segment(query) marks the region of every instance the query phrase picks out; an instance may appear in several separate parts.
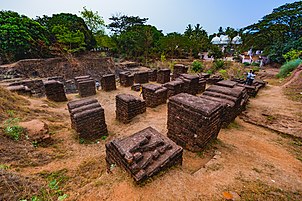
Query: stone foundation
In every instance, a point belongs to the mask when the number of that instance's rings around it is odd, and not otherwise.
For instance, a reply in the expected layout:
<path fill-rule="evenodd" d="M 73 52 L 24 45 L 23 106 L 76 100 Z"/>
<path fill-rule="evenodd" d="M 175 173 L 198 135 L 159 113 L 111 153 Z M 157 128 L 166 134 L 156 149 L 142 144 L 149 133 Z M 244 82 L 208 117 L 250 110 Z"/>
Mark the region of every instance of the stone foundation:
<path fill-rule="evenodd" d="M 70 115 L 71 121 L 71 127 L 78 133 L 79 137 L 79 138 L 91 140 L 97 139 L 108 135 L 107 126 L 105 122 L 105 119 L 104 110 L 98 102 L 97 99 L 81 99 L 83 100 L 78 100 L 70 102 L 67 104 Z"/>
<path fill-rule="evenodd" d="M 177 78 L 182 74 L 186 74 L 188 70 L 189 69 L 185 66 L 181 64 L 175 64 L 173 70 L 173 80 Z"/>
<path fill-rule="evenodd" d="M 142 91 L 143 97 L 146 102 L 146 106 L 149 107 L 155 107 L 161 104 L 162 104 L 166 103 L 167 99 L 167 88 L 160 86 L 152 84 L 147 84 L 149 85 L 142 86 Z"/>
<path fill-rule="evenodd" d="M 149 81 L 149 77 L 148 72 L 136 72 L 134 75 L 134 82 L 137 83 L 141 84 L 148 83 Z"/>
<path fill-rule="evenodd" d="M 67 101 L 67 100 L 64 89 L 64 84 L 58 81 L 54 80 L 52 80 L 44 82 L 46 96 L 49 100 L 57 102 L 62 102 Z"/>
<path fill-rule="evenodd" d="M 107 91 L 109 91 L 116 90 L 116 86 L 115 75 L 113 74 L 109 74 L 107 75 L 103 75 L 101 81 L 101 86 L 102 90 Z"/>
<path fill-rule="evenodd" d="M 151 69 L 153 70 L 148 71 L 149 79 L 149 81 L 154 82 L 158 81 L 157 80 L 157 70 L 155 69 Z"/>
<path fill-rule="evenodd" d="M 30 91 L 30 95 L 34 97 L 41 97 L 45 96 L 45 88 L 42 80 L 40 79 L 35 79 L 31 80 L 24 80 L 16 82 L 9 84 L 9 87 L 14 86 L 21 86 L 22 89 L 22 86 L 27 87 Z"/>
<path fill-rule="evenodd" d="M 172 141 L 166 137 L 162 135 L 152 127 L 148 127 L 128 137 L 121 139 L 116 139 L 106 144 L 106 160 L 108 169 L 109 171 L 112 164 L 116 164 L 126 170 L 134 179 L 138 183 L 139 183 L 172 166 L 182 164 L 182 159 L 183 149 L 177 145 Z"/>
<path fill-rule="evenodd" d="M 167 98 L 171 97 L 172 96 L 176 95 L 180 93 L 183 93 L 184 91 L 183 86 L 184 88 L 184 82 L 180 80 L 174 80 L 176 81 L 172 81 L 164 84 L 163 86 L 166 88 L 167 88 Z"/>
<path fill-rule="evenodd" d="M 144 101 L 139 98 L 129 94 L 120 94 L 116 96 L 116 119 L 124 123 L 128 123 L 136 116 L 145 112 L 146 112 L 146 105 L 145 101 Z"/>
<path fill-rule="evenodd" d="M 126 71 L 127 72 L 121 72 L 119 73 L 120 85 L 124 87 L 129 87 L 133 85 L 134 83 L 134 74 L 133 76 L 130 72 Z"/>
<path fill-rule="evenodd" d="M 161 83 L 162 84 L 166 83 L 170 81 L 170 76 L 171 70 L 169 69 L 160 69 L 157 73 L 157 83 Z"/>
<path fill-rule="evenodd" d="M 167 124 L 168 132 L 167 136 L 179 145 L 191 151 L 199 151 L 203 150 L 208 143 L 216 138 L 221 128 L 221 117 L 223 110 L 223 106 L 217 102 L 211 101 L 185 93 L 182 93 L 169 98 L 168 107 L 168 120 Z"/>
<path fill-rule="evenodd" d="M 184 92 L 192 95 L 196 95 L 198 93 L 199 89 L 199 77 L 195 75 L 183 74 L 182 73 L 178 79 L 182 80 L 184 82 L 184 86 L 183 88 Z"/>

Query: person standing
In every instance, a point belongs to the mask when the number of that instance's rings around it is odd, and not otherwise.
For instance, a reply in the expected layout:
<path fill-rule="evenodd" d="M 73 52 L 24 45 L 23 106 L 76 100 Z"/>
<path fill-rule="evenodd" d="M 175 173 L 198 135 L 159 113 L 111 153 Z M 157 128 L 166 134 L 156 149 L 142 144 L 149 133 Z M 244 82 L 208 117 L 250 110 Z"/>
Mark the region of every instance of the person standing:
<path fill-rule="evenodd" d="M 249 85 L 250 83 L 250 79 L 252 74 L 252 70 L 249 71 L 251 72 L 248 72 L 245 84 Z"/>
<path fill-rule="evenodd" d="M 251 73 L 249 81 L 250 82 L 249 85 L 251 86 L 252 85 L 256 75 L 255 75 L 254 71 L 251 71 Z"/>

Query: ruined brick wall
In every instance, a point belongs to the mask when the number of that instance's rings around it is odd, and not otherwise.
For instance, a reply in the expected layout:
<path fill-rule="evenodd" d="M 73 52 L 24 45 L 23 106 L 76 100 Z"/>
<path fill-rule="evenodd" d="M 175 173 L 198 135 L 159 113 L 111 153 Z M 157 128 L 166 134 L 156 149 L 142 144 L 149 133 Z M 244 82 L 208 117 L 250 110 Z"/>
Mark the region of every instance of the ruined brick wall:
<path fill-rule="evenodd" d="M 223 106 L 219 103 L 211 101 L 185 93 L 182 93 L 169 98 L 168 107 L 168 118 L 167 125 L 168 131 L 167 136 L 179 145 L 189 150 L 194 151 L 199 151 L 203 150 L 208 143 L 212 140 L 216 139 L 221 127 L 221 117 L 223 110 Z"/>
<path fill-rule="evenodd" d="M 171 81 L 167 83 L 166 83 L 163 85 L 166 89 L 167 87 L 167 98 L 169 98 L 170 97 L 184 92 L 183 90 L 184 82 L 180 80 L 174 80 L 176 81 Z"/>
<path fill-rule="evenodd" d="M 67 100 L 64 89 L 64 84 L 58 81 L 54 80 L 51 80 L 44 82 L 46 96 L 49 100 L 57 102 L 62 102 L 67 101 Z"/>
<path fill-rule="evenodd" d="M 148 72 L 136 72 L 134 75 L 134 82 L 137 83 L 141 84 L 148 83 L 149 81 L 149 76 Z"/>
<path fill-rule="evenodd" d="M 71 61 L 69 61 L 65 58 L 51 58 L 49 59 L 29 59 L 21 60 L 13 64 L 5 65 L 0 66 L 0 71 L 3 75 L 7 71 L 17 71 L 21 76 L 26 78 L 35 77 L 44 77 L 63 76 L 65 80 L 72 79 L 77 76 L 86 75 L 91 75 L 95 79 L 100 80 L 101 76 L 105 74 L 111 73 L 115 73 L 115 67 L 114 63 L 111 58 L 75 58 Z"/>
<path fill-rule="evenodd" d="M 138 183 L 139 183 L 151 177 L 159 172 L 164 170 L 174 165 L 181 165 L 182 161 L 183 149 L 177 145 L 171 140 L 165 136 L 161 135 L 158 131 L 151 127 L 148 127 L 128 137 L 121 139 L 117 139 L 113 140 L 106 144 L 106 157 L 107 167 L 109 171 L 112 164 L 116 164 L 126 170 L 134 179 Z"/>
<path fill-rule="evenodd" d="M 128 87 L 133 85 L 134 83 L 134 75 L 130 73 L 132 72 L 127 71 L 123 72 L 120 72 L 119 75 L 120 85 L 124 87 Z"/>
<path fill-rule="evenodd" d="M 161 104 L 162 104 L 166 103 L 167 99 L 167 88 L 160 86 L 152 84 L 148 84 L 143 86 L 142 87 L 142 91 L 143 97 L 146 102 L 146 106 L 149 107 L 155 107 Z"/>
<path fill-rule="evenodd" d="M 162 84 L 166 83 L 170 81 L 170 76 L 171 70 L 169 69 L 160 69 L 157 73 L 157 82 Z"/>
<path fill-rule="evenodd" d="M 98 102 L 97 99 L 84 99 L 80 100 L 72 101 L 67 104 L 70 115 L 71 121 L 71 127 L 76 130 L 80 138 L 92 140 L 100 138 L 103 136 L 107 136 L 108 134 L 107 126 L 105 122 L 105 117 L 104 110 Z"/>
<path fill-rule="evenodd" d="M 108 75 L 103 75 L 101 80 L 101 84 L 102 90 L 107 91 L 116 90 L 116 84 L 115 75 L 113 74 L 106 74 Z"/>
<path fill-rule="evenodd" d="M 145 112 L 146 112 L 146 104 L 144 100 L 142 100 L 139 98 L 129 94 L 120 94 L 116 96 L 116 119 L 124 123 L 128 123 L 136 116 Z"/>

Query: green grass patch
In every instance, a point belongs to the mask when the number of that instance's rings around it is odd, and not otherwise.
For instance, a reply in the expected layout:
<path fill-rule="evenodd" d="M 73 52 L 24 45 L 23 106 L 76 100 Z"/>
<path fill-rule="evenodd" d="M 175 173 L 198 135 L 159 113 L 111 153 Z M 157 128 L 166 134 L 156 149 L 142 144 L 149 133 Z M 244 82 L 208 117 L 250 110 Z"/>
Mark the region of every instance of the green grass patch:
<path fill-rule="evenodd" d="M 293 60 L 288 62 L 281 66 L 279 73 L 277 75 L 278 78 L 284 78 L 290 75 L 290 73 L 298 67 L 302 62 L 302 60 L 300 59 L 295 59 L 297 60 Z"/>

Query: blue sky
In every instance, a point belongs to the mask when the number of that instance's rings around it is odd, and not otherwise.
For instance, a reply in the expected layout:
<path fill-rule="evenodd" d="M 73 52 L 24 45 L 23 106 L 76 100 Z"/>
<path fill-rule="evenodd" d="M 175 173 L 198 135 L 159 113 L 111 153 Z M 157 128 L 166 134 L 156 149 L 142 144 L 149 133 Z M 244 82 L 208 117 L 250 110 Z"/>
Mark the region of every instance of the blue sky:
<path fill-rule="evenodd" d="M 205 30 L 210 34 L 216 32 L 220 26 L 225 28 L 228 26 L 235 28 L 241 28 L 254 23 L 261 19 L 265 15 L 271 13 L 273 9 L 283 4 L 295 2 L 295 0 L 253 0 L 251 1 L 245 0 L 162 0 L 89 0 L 0 0 L 0 10 L 12 10 L 32 18 L 39 16 L 46 15 L 50 16 L 54 14 L 63 12 L 67 13 L 71 13 L 79 15 L 79 11 L 83 9 L 84 5 L 88 9 L 98 12 L 104 19 L 106 23 L 111 22 L 107 19 L 113 14 L 120 13 L 124 14 L 149 18 L 147 23 L 155 26 L 164 33 L 176 32 L 183 33 L 188 24 L 194 25 L 198 23 L 202 25 Z"/>

